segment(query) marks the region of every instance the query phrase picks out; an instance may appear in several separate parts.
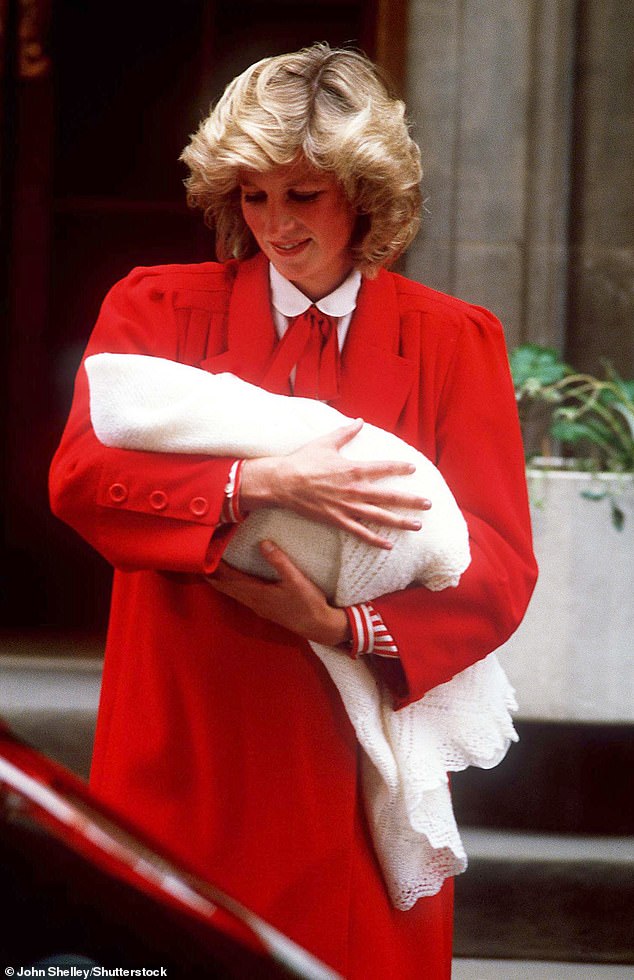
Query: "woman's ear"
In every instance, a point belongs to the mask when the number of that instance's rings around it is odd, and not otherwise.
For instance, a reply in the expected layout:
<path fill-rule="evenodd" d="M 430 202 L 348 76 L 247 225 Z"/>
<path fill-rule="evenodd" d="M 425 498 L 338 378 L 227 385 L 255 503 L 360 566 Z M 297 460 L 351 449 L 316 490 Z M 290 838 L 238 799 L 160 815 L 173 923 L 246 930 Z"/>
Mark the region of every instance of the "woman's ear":
<path fill-rule="evenodd" d="M 358 247 L 370 230 L 372 221 L 371 215 L 367 213 L 359 213 L 356 218 L 351 240 L 350 244 L 353 247 Z"/>

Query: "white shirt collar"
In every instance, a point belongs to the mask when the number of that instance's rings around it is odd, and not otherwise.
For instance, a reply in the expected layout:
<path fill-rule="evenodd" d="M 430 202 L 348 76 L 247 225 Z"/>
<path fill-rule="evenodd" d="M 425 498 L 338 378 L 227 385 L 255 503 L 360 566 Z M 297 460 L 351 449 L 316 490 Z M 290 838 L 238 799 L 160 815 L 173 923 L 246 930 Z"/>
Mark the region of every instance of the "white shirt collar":
<path fill-rule="evenodd" d="M 284 316 L 290 318 L 295 317 L 305 312 L 314 303 L 295 286 L 281 275 L 270 262 L 269 266 L 270 274 L 271 298 L 273 307 Z M 344 282 L 331 293 L 319 300 L 314 304 L 324 314 L 334 317 L 343 317 L 351 314 L 356 307 L 356 302 L 361 283 L 361 275 L 358 270 L 352 270 Z"/>

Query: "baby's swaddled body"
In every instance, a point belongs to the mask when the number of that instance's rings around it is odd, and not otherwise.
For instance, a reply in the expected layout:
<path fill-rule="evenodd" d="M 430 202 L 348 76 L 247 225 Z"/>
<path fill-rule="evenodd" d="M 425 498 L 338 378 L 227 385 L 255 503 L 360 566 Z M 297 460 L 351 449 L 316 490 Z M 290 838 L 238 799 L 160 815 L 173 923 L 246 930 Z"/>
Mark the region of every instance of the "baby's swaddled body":
<path fill-rule="evenodd" d="M 186 365 L 142 355 L 99 354 L 86 360 L 91 389 L 91 415 L 96 434 L 104 444 L 122 448 L 252 457 L 287 454 L 351 421 L 329 405 L 311 399 L 274 395 L 229 374 L 214 375 Z M 457 584 L 470 559 L 467 526 L 452 494 L 437 468 L 422 454 L 392 434 L 366 423 L 353 440 L 342 448 L 342 455 L 359 461 L 384 460 L 409 461 L 417 467 L 413 474 L 382 480 L 432 500 L 431 510 L 417 513 L 423 527 L 417 532 L 381 528 L 381 534 L 393 544 L 391 552 L 368 545 L 349 533 L 281 509 L 266 509 L 251 513 L 233 537 L 224 554 L 225 560 L 242 570 L 267 578 L 273 572 L 261 554 L 258 545 L 266 537 L 276 542 L 337 606 L 352 605 L 404 588 L 416 581 L 435 591 Z"/>

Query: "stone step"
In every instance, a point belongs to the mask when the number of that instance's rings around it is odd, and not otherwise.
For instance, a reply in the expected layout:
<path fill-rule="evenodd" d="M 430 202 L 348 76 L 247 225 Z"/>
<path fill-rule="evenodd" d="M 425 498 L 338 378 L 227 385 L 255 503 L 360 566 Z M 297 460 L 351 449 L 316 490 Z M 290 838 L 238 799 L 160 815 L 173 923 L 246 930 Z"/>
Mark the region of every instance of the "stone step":
<path fill-rule="evenodd" d="M 102 661 L 98 658 L 15 655 L 0 656 L 0 715 L 11 727 L 14 732 L 34 747 L 86 779 L 89 772 L 101 679 Z"/>
<path fill-rule="evenodd" d="M 594 963 L 572 963 L 537 961 L 477 959 L 455 958 L 453 962 L 452 980 L 632 980 L 633 972 L 630 966 L 602 965 Z"/>
<path fill-rule="evenodd" d="M 632 928 L 632 910 L 634 906 L 634 837 L 625 838 L 524 833 L 467 828 L 461 833 L 469 858 L 469 870 L 456 879 L 455 953 L 463 957 L 508 958 L 624 964 L 634 964 L 634 932 Z"/>

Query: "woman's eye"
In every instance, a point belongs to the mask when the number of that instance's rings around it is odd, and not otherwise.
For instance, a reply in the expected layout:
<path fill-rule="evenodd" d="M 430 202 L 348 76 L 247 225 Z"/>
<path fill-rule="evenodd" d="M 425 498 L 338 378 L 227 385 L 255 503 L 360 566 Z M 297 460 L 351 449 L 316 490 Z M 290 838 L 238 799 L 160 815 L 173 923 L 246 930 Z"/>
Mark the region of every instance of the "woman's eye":
<path fill-rule="evenodd" d="M 265 194 L 262 192 L 250 192 L 242 191 L 242 199 L 244 203 L 249 203 L 251 204 L 264 202 L 265 198 Z"/>
<path fill-rule="evenodd" d="M 317 190 L 315 191 L 308 191 L 304 192 L 300 191 L 289 191 L 289 198 L 294 201 L 301 203 L 311 202 L 316 200 L 322 192 Z"/>

